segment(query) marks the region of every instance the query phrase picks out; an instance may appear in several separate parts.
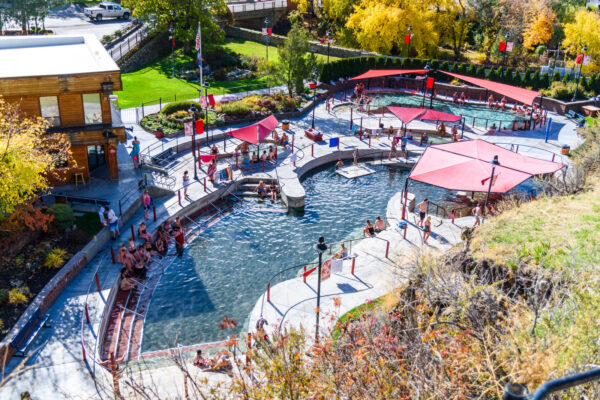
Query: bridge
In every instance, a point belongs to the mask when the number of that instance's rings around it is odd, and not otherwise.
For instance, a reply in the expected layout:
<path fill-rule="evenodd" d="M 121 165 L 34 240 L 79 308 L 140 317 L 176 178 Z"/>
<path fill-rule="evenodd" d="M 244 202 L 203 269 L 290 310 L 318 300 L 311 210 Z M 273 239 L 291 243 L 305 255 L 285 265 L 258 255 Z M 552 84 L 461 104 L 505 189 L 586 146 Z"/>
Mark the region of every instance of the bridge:
<path fill-rule="evenodd" d="M 274 25 L 284 16 L 288 6 L 287 0 L 272 0 L 268 1 L 228 1 L 227 5 L 234 19 L 234 24 L 256 29 L 264 28 L 264 20 L 267 16 L 270 20 L 269 27 Z"/>

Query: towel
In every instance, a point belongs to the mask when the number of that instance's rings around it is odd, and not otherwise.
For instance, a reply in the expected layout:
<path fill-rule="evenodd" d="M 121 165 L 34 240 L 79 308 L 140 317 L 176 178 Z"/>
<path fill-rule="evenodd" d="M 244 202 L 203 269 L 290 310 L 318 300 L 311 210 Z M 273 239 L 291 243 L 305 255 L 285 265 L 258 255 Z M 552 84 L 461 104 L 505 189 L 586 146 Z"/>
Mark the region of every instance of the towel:
<path fill-rule="evenodd" d="M 338 259 L 336 260 L 332 260 L 331 263 L 331 272 L 334 273 L 342 273 L 343 261 L 342 259 Z"/>
<path fill-rule="evenodd" d="M 290 158 L 290 162 L 293 163 L 297 161 L 297 153 L 292 153 L 294 154 L 291 154 Z"/>
<path fill-rule="evenodd" d="M 208 163 L 216 156 L 212 155 L 202 155 L 201 158 L 201 162 L 204 163 Z"/>
<path fill-rule="evenodd" d="M 331 138 L 329 143 L 329 147 L 337 147 L 339 143 L 339 138 L 335 137 L 337 138 Z"/>

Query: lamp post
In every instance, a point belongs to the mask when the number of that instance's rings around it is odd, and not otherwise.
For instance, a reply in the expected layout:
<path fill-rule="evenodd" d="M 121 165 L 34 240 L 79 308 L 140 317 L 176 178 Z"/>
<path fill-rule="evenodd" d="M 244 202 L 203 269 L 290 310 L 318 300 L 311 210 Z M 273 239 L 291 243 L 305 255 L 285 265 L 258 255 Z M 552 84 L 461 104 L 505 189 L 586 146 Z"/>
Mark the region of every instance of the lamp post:
<path fill-rule="evenodd" d="M 508 46 L 508 42 L 510 35 L 508 34 L 507 33 L 506 38 L 505 45 L 503 53 L 502 61 L 501 78 L 504 78 L 505 72 L 504 70 L 505 64 L 506 55 Z"/>
<path fill-rule="evenodd" d="M 409 56 L 409 52 L 410 44 L 411 37 L 412 25 L 409 25 L 408 30 L 408 41 L 407 45 L 406 58 L 410 57 Z"/>
<path fill-rule="evenodd" d="M 576 85 L 574 95 L 572 101 L 575 101 L 577 96 L 577 92 L 580 79 L 583 65 L 583 59 L 585 56 L 585 52 L 587 51 L 587 47 L 585 44 L 582 49 L 582 58 L 576 82 Z"/>
<path fill-rule="evenodd" d="M 195 141 L 196 129 L 195 125 L 196 121 L 196 112 L 198 111 L 194 104 L 192 104 L 189 110 L 188 110 L 192 117 L 192 150 L 194 162 L 194 179 L 198 181 L 197 170 L 197 163 L 196 152 Z"/>
<path fill-rule="evenodd" d="M 326 31 L 327 47 L 327 64 L 329 64 L 330 50 L 330 39 L 331 33 L 329 29 Z"/>
<path fill-rule="evenodd" d="M 426 71 L 425 76 L 423 82 L 423 89 L 422 87 L 423 92 L 423 96 L 422 107 L 426 107 L 424 105 L 426 94 L 426 83 L 428 76 L 429 70 L 431 69 L 430 66 L 429 62 L 427 62 L 424 68 Z"/>
<path fill-rule="evenodd" d="M 324 237 L 320 236 L 318 242 L 314 247 L 318 254 L 318 273 L 317 296 L 316 320 L 315 343 L 316 341 L 318 344 L 319 328 L 320 303 L 321 285 L 322 261 L 322 255 L 328 248 L 325 242 Z"/>
<path fill-rule="evenodd" d="M 311 127 L 313 131 L 315 128 L 314 120 L 315 115 L 316 101 L 316 89 L 317 85 L 318 71 L 316 67 L 315 67 L 313 71 L 314 84 L 313 101 L 312 120 L 312 122 Z"/>
<path fill-rule="evenodd" d="M 173 34 L 173 27 L 170 27 L 168 31 L 169 31 L 169 39 L 172 43 L 172 77 L 175 77 L 175 61 L 174 57 L 175 41 Z"/>
<path fill-rule="evenodd" d="M 491 162 L 492 166 L 492 170 L 491 175 L 489 179 L 490 180 L 486 197 L 484 205 L 484 208 L 482 212 L 483 218 L 485 219 L 487 207 L 491 190 L 491 188 L 494 182 L 494 175 L 496 166 L 500 165 L 497 154 L 496 154 Z"/>
<path fill-rule="evenodd" d="M 205 90 L 205 116 L 206 124 L 205 122 L 206 141 L 207 147 L 209 142 L 208 137 L 208 108 L 209 104 L 208 103 L 207 92 L 209 85 L 209 83 L 205 81 L 203 84 L 203 86 Z"/>
<path fill-rule="evenodd" d="M 552 82 L 552 79 L 556 70 L 556 66 L 558 59 L 560 55 L 561 42 L 558 42 L 557 48 L 556 51 L 555 58 L 552 70 L 552 75 L 551 75 L 548 83 L 548 87 L 550 87 Z"/>

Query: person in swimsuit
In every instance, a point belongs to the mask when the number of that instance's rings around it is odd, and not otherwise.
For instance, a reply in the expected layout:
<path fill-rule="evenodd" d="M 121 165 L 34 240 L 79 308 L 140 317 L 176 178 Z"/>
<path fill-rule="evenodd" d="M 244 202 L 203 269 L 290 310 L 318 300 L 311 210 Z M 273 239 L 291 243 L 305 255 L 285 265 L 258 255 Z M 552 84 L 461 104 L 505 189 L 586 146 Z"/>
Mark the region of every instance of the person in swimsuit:
<path fill-rule="evenodd" d="M 341 245 L 341 249 L 336 252 L 333 257 L 333 259 L 339 259 L 347 257 L 348 253 L 348 251 L 343 242 Z"/>
<path fill-rule="evenodd" d="M 423 242 L 426 243 L 427 243 L 428 238 L 430 237 L 431 231 L 431 218 L 432 217 L 428 216 L 424 223 L 423 230 Z"/>
<path fill-rule="evenodd" d="M 266 197 L 266 186 L 263 181 L 260 181 L 254 191 L 258 193 L 260 197 L 261 198 L 263 198 L 265 195 Z"/>
<path fill-rule="evenodd" d="M 282 147 L 287 148 L 287 146 L 289 143 L 289 138 L 285 132 L 284 131 L 281 139 L 280 144 Z"/>
<path fill-rule="evenodd" d="M 132 289 L 137 285 L 136 281 L 132 279 L 128 271 L 124 268 L 123 268 L 120 273 L 121 281 L 120 285 L 120 289 L 124 291 L 128 291 Z"/>
<path fill-rule="evenodd" d="M 457 142 L 459 139 L 458 134 L 458 130 L 456 125 L 453 125 L 451 129 L 451 131 L 452 137 L 454 142 Z"/>
<path fill-rule="evenodd" d="M 200 368 L 205 368 L 209 367 L 208 361 L 202 356 L 202 350 L 198 349 L 195 356 L 194 357 L 193 361 L 193 365 Z"/>
<path fill-rule="evenodd" d="M 366 226 L 363 227 L 363 236 L 373 236 L 375 235 L 375 231 L 374 227 L 369 219 L 367 219 L 366 222 Z"/>
<path fill-rule="evenodd" d="M 344 165 L 343 161 L 340 158 L 337 163 L 336 162 L 335 166 L 336 171 L 337 169 L 343 167 Z"/>
<path fill-rule="evenodd" d="M 207 173 L 211 182 L 214 183 L 214 176 L 217 168 L 216 159 L 217 158 L 213 158 L 210 163 L 207 170 Z"/>
<path fill-rule="evenodd" d="M 353 162 L 355 166 L 358 162 L 359 152 L 358 148 L 356 148 L 353 153 Z"/>
<path fill-rule="evenodd" d="M 211 148 L 211 154 L 216 157 L 218 155 L 219 151 L 216 145 L 217 144 L 213 144 Z"/>
<path fill-rule="evenodd" d="M 377 215 L 374 227 L 375 228 L 375 232 L 378 233 L 384 230 L 385 230 L 385 222 L 380 218 L 382 217 L 378 216 Z"/>
<path fill-rule="evenodd" d="M 190 184 L 190 179 L 187 169 L 185 172 L 184 170 L 183 179 L 184 195 L 187 199 L 188 195 L 187 191 Z"/>
<path fill-rule="evenodd" d="M 277 187 L 274 181 L 272 181 L 269 187 L 270 194 L 271 200 L 272 201 L 274 202 L 277 198 Z"/>
<path fill-rule="evenodd" d="M 396 141 L 394 140 L 392 140 L 391 145 L 391 150 L 388 156 L 388 160 L 391 160 L 392 154 L 394 154 L 396 159 L 398 158 L 397 148 L 396 145 Z"/>
<path fill-rule="evenodd" d="M 136 249 L 136 245 L 134 240 L 131 236 L 128 241 L 128 249 L 131 254 L 135 253 Z"/>
<path fill-rule="evenodd" d="M 250 161 L 251 165 L 253 163 L 257 163 L 259 162 L 259 158 L 256 152 L 253 152 L 252 157 Z"/>
<path fill-rule="evenodd" d="M 142 204 L 144 211 L 144 217 L 146 220 L 150 219 L 149 217 L 149 213 L 152 199 L 151 198 L 148 192 L 148 190 L 144 190 L 143 194 L 142 195 Z"/>
<path fill-rule="evenodd" d="M 426 197 L 422 202 L 417 205 L 417 206 L 419 210 L 419 221 L 416 225 L 422 228 L 425 217 L 427 213 L 428 200 Z"/>
<path fill-rule="evenodd" d="M 463 105 L 464 105 L 466 101 L 466 97 L 464 92 L 461 92 L 460 100 L 460 104 Z"/>
<path fill-rule="evenodd" d="M 173 222 L 171 224 L 172 229 L 175 230 L 179 229 L 183 229 L 183 225 L 182 224 L 179 216 L 177 216 Z"/>
<path fill-rule="evenodd" d="M 475 218 L 475 222 L 473 226 L 474 227 L 478 226 L 481 224 L 480 217 L 481 219 L 482 209 L 481 207 L 477 202 L 472 210 L 472 214 Z"/>
<path fill-rule="evenodd" d="M 161 236 L 158 236 L 154 244 L 154 247 L 157 252 L 162 256 L 164 256 L 166 253 L 166 248 L 164 244 L 164 241 Z"/>
<path fill-rule="evenodd" d="M 403 136 L 401 139 L 401 152 L 402 156 L 406 158 L 407 156 L 407 144 L 408 140 L 407 136 Z"/>
<path fill-rule="evenodd" d="M 152 236 L 151 234 L 147 232 L 146 224 L 143 222 L 139 225 L 138 230 L 138 237 L 143 239 L 146 241 L 151 242 L 152 240 Z"/>
<path fill-rule="evenodd" d="M 127 251 L 127 249 L 125 243 L 121 243 L 117 252 L 117 254 L 116 261 L 119 263 L 123 263 L 123 256 Z"/>

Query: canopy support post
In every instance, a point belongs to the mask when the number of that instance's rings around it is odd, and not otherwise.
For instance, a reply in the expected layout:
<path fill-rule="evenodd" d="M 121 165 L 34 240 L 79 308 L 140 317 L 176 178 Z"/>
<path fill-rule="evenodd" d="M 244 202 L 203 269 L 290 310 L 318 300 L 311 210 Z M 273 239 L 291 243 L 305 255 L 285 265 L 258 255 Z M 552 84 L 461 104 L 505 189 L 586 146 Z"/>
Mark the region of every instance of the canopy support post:
<path fill-rule="evenodd" d="M 487 207 L 491 190 L 492 185 L 494 180 L 494 176 L 495 170 L 496 165 L 499 165 L 498 158 L 497 154 L 492 161 L 492 166 L 493 164 L 491 175 L 489 179 L 490 180 L 487 192 L 483 210 L 482 215 L 483 215 L 482 219 L 484 222 L 487 212 Z"/>

